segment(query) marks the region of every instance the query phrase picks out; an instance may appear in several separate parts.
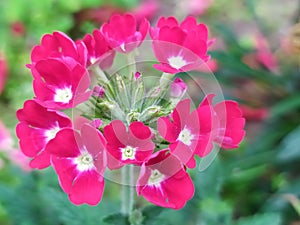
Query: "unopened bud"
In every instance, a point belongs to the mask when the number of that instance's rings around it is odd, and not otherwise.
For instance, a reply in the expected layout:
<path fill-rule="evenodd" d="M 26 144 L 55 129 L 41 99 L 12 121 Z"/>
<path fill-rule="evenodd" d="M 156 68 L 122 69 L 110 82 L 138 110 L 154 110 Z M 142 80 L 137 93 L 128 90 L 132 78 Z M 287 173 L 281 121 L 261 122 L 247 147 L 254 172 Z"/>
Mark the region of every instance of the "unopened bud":
<path fill-rule="evenodd" d="M 187 85 L 185 83 L 181 78 L 178 77 L 171 83 L 170 88 L 170 93 L 171 97 L 176 98 L 181 98 L 185 93 L 187 89 Z"/>
<path fill-rule="evenodd" d="M 96 97 L 103 98 L 105 93 L 105 89 L 101 86 L 98 85 L 94 87 L 93 90 L 92 95 Z"/>
<path fill-rule="evenodd" d="M 142 121 L 148 121 L 154 118 L 159 116 L 161 111 L 162 111 L 161 106 L 153 105 L 155 106 L 151 106 L 147 108 L 143 111 L 139 117 L 139 120 Z"/>

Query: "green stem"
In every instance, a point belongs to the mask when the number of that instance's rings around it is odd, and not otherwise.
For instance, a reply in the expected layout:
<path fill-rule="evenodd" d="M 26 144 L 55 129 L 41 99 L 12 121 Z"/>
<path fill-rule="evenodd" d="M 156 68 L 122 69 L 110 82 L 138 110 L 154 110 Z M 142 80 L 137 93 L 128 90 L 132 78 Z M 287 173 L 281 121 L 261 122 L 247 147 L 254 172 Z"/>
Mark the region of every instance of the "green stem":
<path fill-rule="evenodd" d="M 107 84 L 109 81 L 103 70 L 102 71 L 98 65 L 94 65 L 93 67 L 93 71 L 94 71 L 99 82 L 101 82 L 103 84 Z"/>
<path fill-rule="evenodd" d="M 121 204 L 121 212 L 122 214 L 130 216 L 133 210 L 134 200 L 134 189 L 133 180 L 134 182 L 133 173 L 133 166 L 131 165 L 126 165 L 128 166 L 124 166 L 121 170 L 122 182 L 122 190 L 121 195 L 122 193 Z"/>

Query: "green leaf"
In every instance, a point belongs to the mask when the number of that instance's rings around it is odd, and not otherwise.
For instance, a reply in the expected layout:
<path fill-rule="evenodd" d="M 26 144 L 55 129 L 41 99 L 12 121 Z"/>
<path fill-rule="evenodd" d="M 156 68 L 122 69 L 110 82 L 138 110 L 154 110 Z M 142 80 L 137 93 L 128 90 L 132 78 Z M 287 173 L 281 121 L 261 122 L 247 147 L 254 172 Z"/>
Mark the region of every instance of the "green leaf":
<path fill-rule="evenodd" d="M 130 225 L 128 218 L 128 216 L 126 216 L 120 213 L 115 213 L 117 214 L 113 214 L 108 216 L 103 219 L 104 222 L 107 223 L 115 225 Z"/>
<path fill-rule="evenodd" d="M 278 103 L 274 106 L 272 107 L 271 112 L 270 111 L 271 116 L 275 118 L 286 114 L 296 109 L 299 109 L 300 107 L 300 94 L 298 93 L 299 94 L 294 94 L 290 97 L 288 97 Z"/>
<path fill-rule="evenodd" d="M 300 143 L 300 126 L 299 126 L 291 132 L 284 138 L 279 146 L 277 152 L 278 150 L 277 160 L 278 158 L 279 162 L 286 162 L 296 160 L 300 158 L 300 147 L 299 149 Z"/>
<path fill-rule="evenodd" d="M 153 222 L 157 221 L 157 217 L 160 215 L 164 208 L 156 206 L 151 206 L 153 205 L 145 207 L 142 211 L 142 216 L 143 214 L 144 219 L 143 221 L 145 225 L 149 225 L 155 223 Z"/>
<path fill-rule="evenodd" d="M 280 215 L 273 213 L 269 213 L 267 214 L 263 214 L 255 215 L 250 217 L 239 219 L 238 222 L 233 225 L 270 225 L 268 224 L 276 225 L 280 225 L 282 224 L 282 220 Z"/>

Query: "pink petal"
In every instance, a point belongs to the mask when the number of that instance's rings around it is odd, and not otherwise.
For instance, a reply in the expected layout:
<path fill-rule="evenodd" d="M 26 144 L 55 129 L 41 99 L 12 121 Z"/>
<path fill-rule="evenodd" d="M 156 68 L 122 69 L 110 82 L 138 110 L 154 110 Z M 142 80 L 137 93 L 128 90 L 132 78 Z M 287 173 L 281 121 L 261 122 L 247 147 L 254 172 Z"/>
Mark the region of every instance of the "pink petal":
<path fill-rule="evenodd" d="M 158 120 L 157 124 L 157 128 L 160 135 L 166 140 L 170 142 L 174 142 L 177 139 L 180 132 L 180 129 L 171 122 L 169 118 L 165 117 L 160 117 Z"/>
<path fill-rule="evenodd" d="M 80 154 L 80 150 L 78 149 L 82 149 L 83 144 L 79 135 L 79 133 L 70 128 L 66 128 L 61 130 L 57 133 L 55 138 L 50 140 L 47 145 L 45 151 L 46 151 L 51 154 L 61 157 L 75 157 L 79 155 Z"/>
<path fill-rule="evenodd" d="M 77 205 L 85 203 L 91 205 L 96 205 L 101 201 L 104 189 L 104 179 L 95 172 L 97 171 L 90 170 L 92 171 L 87 171 L 79 174 L 74 182 L 71 192 L 69 193 L 69 197 L 71 202 Z"/>
<path fill-rule="evenodd" d="M 152 133 L 149 127 L 145 126 L 142 122 L 132 122 L 129 127 L 129 132 L 135 137 L 139 139 L 147 139 L 151 138 L 152 134 Z"/>

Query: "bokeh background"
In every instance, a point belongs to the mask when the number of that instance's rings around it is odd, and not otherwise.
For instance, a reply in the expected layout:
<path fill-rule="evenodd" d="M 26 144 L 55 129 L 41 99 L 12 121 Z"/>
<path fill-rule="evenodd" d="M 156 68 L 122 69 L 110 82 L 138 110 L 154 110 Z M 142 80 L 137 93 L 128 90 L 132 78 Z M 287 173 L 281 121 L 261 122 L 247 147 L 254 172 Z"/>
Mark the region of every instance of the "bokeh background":
<path fill-rule="evenodd" d="M 135 14 L 138 18 L 147 17 L 154 26 L 160 16 L 176 16 L 180 21 L 188 15 L 193 15 L 209 26 L 210 37 L 216 40 L 210 51 L 212 58 L 208 63 L 209 71 L 199 71 L 199 83 L 206 76 L 215 76 L 222 87 L 225 98 L 235 100 L 240 103 L 247 121 L 246 129 L 247 135 L 240 148 L 233 151 L 221 151 L 209 167 L 203 171 L 193 171 L 192 175 L 196 188 L 195 196 L 182 210 L 178 211 L 151 206 L 144 209 L 144 224 L 237 225 L 300 225 L 300 60 L 300 0 L 180 0 L 176 1 L 168 0 L 109 0 L 12 0 L 8 1 L 2 0 L 0 4 L 0 225 L 70 225 L 129 224 L 118 213 L 120 209 L 120 185 L 107 181 L 104 198 L 98 206 L 73 206 L 60 188 L 56 176 L 51 168 L 41 171 L 32 171 L 28 166 L 28 159 L 20 152 L 15 132 L 17 121 L 15 117 L 16 110 L 22 108 L 24 100 L 33 98 L 32 77 L 25 65 L 30 63 L 30 52 L 32 47 L 40 42 L 41 35 L 58 30 L 66 33 L 75 40 L 106 22 L 112 14 L 129 12 Z M 192 97 L 197 99 L 197 91 L 189 90 Z M 137 204 L 143 200 L 137 199 Z"/>

